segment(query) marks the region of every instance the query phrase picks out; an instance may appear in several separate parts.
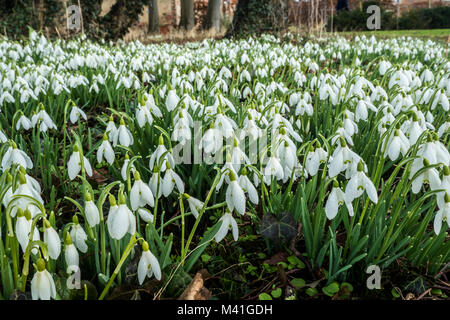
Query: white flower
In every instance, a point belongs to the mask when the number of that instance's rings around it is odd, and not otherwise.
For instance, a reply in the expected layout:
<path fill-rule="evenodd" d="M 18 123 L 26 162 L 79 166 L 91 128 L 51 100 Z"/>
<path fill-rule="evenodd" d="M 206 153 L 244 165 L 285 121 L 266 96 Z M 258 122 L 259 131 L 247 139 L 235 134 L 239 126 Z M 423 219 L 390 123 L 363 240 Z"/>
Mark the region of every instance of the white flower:
<path fill-rule="evenodd" d="M 152 176 L 149 181 L 149 184 L 148 184 L 154 196 L 155 194 L 157 199 L 158 199 L 161 197 L 162 193 L 162 183 L 163 179 L 159 172 L 157 167 L 155 166 L 153 170 L 153 172 Z"/>
<path fill-rule="evenodd" d="M 18 208 L 17 220 L 15 226 L 15 233 L 18 241 L 21 247 L 23 252 L 25 252 L 29 242 L 29 238 L 31 230 L 32 222 L 31 218 L 31 214 L 27 209 L 25 212 Z M 37 227 L 34 228 L 33 235 L 33 241 L 37 241 L 41 239 Z M 38 246 L 35 246 L 32 250 L 32 254 L 37 254 L 37 250 Z"/>
<path fill-rule="evenodd" d="M 82 226 L 78 223 L 78 219 L 76 215 L 73 218 L 73 224 L 70 233 L 70 235 L 77 249 L 83 253 L 87 253 L 88 247 L 86 243 L 87 237 L 87 235 Z"/>
<path fill-rule="evenodd" d="M 89 226 L 93 227 L 100 223 L 100 214 L 98 209 L 94 202 L 92 200 L 91 196 L 88 192 L 85 197 L 85 215 Z"/>
<path fill-rule="evenodd" d="M 174 110 L 178 103 L 180 99 L 177 95 L 175 90 L 171 89 L 173 90 L 169 90 L 166 100 L 166 107 L 168 111 L 170 111 Z"/>
<path fill-rule="evenodd" d="M 168 151 L 164 145 L 164 141 L 162 136 L 159 137 L 159 142 L 158 146 L 151 156 L 149 162 L 149 167 L 152 171 L 153 170 L 155 165 L 159 168 L 162 173 L 166 170 L 168 164 L 172 167 L 176 166 L 175 165 L 173 157 L 171 153 L 172 152 L 166 152 Z M 160 168 L 158 167 L 161 166 Z"/>
<path fill-rule="evenodd" d="M 32 126 L 32 124 L 30 120 L 23 114 L 22 114 L 18 121 L 16 125 L 16 130 L 20 130 L 20 128 L 23 128 L 25 130 L 29 130 Z"/>
<path fill-rule="evenodd" d="M 416 195 L 421 189 L 421 188 L 424 183 L 429 183 L 431 190 L 438 190 L 441 185 L 441 181 L 439 177 L 439 173 L 435 167 L 431 167 L 426 169 L 415 178 L 412 182 L 411 190 Z M 430 165 L 430 162 L 426 159 L 416 158 L 413 162 L 411 169 L 410 179 L 412 179 L 415 174 L 421 169 Z"/>
<path fill-rule="evenodd" d="M 201 201 L 193 197 L 188 195 L 189 194 L 184 194 L 185 197 L 188 202 L 189 206 L 191 211 L 195 217 L 196 218 L 198 218 L 199 214 L 199 209 L 200 211 L 203 207 L 204 203 Z"/>
<path fill-rule="evenodd" d="M 105 133 L 109 135 L 109 141 L 114 142 L 113 137 L 115 137 L 117 130 L 117 129 L 114 122 L 113 116 L 111 115 L 108 122 L 107 126 L 105 130 Z"/>
<path fill-rule="evenodd" d="M 146 222 L 147 223 L 153 223 L 153 215 L 148 209 L 144 208 L 138 208 L 137 211 L 142 220 Z"/>
<path fill-rule="evenodd" d="M 256 189 L 255 187 L 247 176 L 246 172 L 247 173 L 245 168 L 244 168 L 240 177 L 239 178 L 239 184 L 246 193 L 247 191 L 250 201 L 256 205 L 258 204 L 259 200 L 258 194 Z"/>
<path fill-rule="evenodd" d="M 37 271 L 34 275 L 31 282 L 31 294 L 33 300 L 48 300 L 56 298 L 56 290 L 55 286 L 54 281 L 51 275 L 45 268 L 45 264 L 44 259 L 40 258 L 37 263 Z"/>
<path fill-rule="evenodd" d="M 44 223 L 45 227 L 44 228 L 44 241 L 47 245 L 48 251 L 50 257 L 55 260 L 58 258 L 61 251 L 61 242 L 58 234 L 55 229 L 51 226 L 47 219 Z"/>
<path fill-rule="evenodd" d="M 222 223 L 218 231 L 215 236 L 215 238 L 216 242 L 220 242 L 227 234 L 230 226 L 231 226 L 233 235 L 234 241 L 238 241 L 238 227 L 236 222 L 231 213 L 227 212 L 220 218 L 220 221 L 222 221 Z"/>
<path fill-rule="evenodd" d="M 401 153 L 404 157 L 407 152 L 410 146 L 409 141 L 406 137 L 401 130 L 395 128 L 393 136 L 389 137 L 388 143 L 386 147 L 386 153 L 389 157 L 391 161 L 395 161 Z"/>
<path fill-rule="evenodd" d="M 69 118 L 72 123 L 73 124 L 77 123 L 78 119 L 79 121 L 80 116 L 85 120 L 87 120 L 87 117 L 85 113 L 79 107 L 75 106 L 73 106 L 71 110 Z"/>
<path fill-rule="evenodd" d="M 49 129 L 57 129 L 57 128 L 53 121 L 44 109 L 43 105 L 38 113 L 33 115 L 31 121 L 33 127 L 34 127 L 39 124 L 40 130 L 41 132 L 45 132 Z"/>
<path fill-rule="evenodd" d="M 179 175 L 171 169 L 170 165 L 168 165 L 164 177 L 162 181 L 162 191 L 164 196 L 167 197 L 171 194 L 174 188 L 175 185 L 180 193 L 184 193 L 184 185 Z"/>
<path fill-rule="evenodd" d="M 121 169 L 121 175 L 124 181 L 127 181 L 127 171 L 128 165 L 130 161 L 128 154 L 129 153 L 126 153 L 124 163 Z M 132 173 L 134 173 L 136 169 L 135 168 L 134 164 L 131 164 L 130 171 Z"/>
<path fill-rule="evenodd" d="M 123 238 L 127 232 L 132 235 L 135 233 L 136 223 L 135 217 L 131 211 L 125 203 L 125 198 L 123 194 L 119 194 L 119 206 L 111 205 L 107 221 L 107 225 L 110 236 L 114 239 L 119 240 Z"/>
<path fill-rule="evenodd" d="M 358 169 L 356 173 L 352 176 L 350 180 L 347 184 L 345 192 L 345 201 L 350 203 L 356 198 L 360 197 L 363 193 L 365 191 L 372 202 L 377 203 L 378 201 L 378 197 L 376 189 L 372 181 L 367 177 L 363 171 L 363 164 L 361 161 L 358 165 Z"/>
<path fill-rule="evenodd" d="M 3 143 L 8 142 L 6 141 L 8 140 L 6 136 L 2 131 L 0 127 L 0 143 Z"/>
<path fill-rule="evenodd" d="M 2 171 L 6 171 L 9 168 L 14 164 L 20 165 L 26 169 L 30 169 L 34 167 L 32 161 L 28 155 L 23 151 L 17 148 L 16 144 L 12 141 L 10 146 L 7 151 L 4 155 L 2 159 Z"/>
<path fill-rule="evenodd" d="M 70 180 L 73 180 L 80 173 L 81 169 L 81 156 L 77 145 L 75 144 L 72 155 L 69 159 L 68 164 L 68 173 Z M 88 176 L 92 176 L 92 168 L 87 158 L 83 156 L 83 162 L 85 171 Z"/>
<path fill-rule="evenodd" d="M 112 165 L 114 161 L 115 157 L 114 151 L 109 141 L 108 140 L 108 136 L 106 133 L 103 138 L 103 141 L 100 146 L 97 152 L 97 159 L 98 163 L 101 163 L 103 158 L 104 157 L 108 163 L 108 164 Z"/>
<path fill-rule="evenodd" d="M 139 172 L 135 171 L 134 175 L 135 181 L 131 189 L 130 194 L 130 201 L 132 210 L 136 211 L 139 207 L 143 207 L 148 204 L 152 207 L 154 206 L 154 200 L 152 192 L 148 185 L 141 180 Z"/>
<path fill-rule="evenodd" d="M 239 184 L 236 179 L 236 175 L 230 171 L 229 173 L 230 181 L 226 191 L 226 202 L 231 213 L 234 209 L 242 215 L 245 213 L 246 201 L 245 194 L 243 190 Z"/>
<path fill-rule="evenodd" d="M 445 204 L 440 209 L 435 216 L 434 221 L 434 231 L 437 235 L 439 234 L 442 227 L 442 222 L 446 221 L 449 227 L 450 227 L 450 197 L 448 193 L 445 193 Z"/>
<path fill-rule="evenodd" d="M 283 168 L 280 163 L 279 159 L 273 156 L 269 157 L 268 161 L 264 170 L 263 180 L 266 185 L 270 185 L 272 177 L 276 177 L 277 180 L 282 180 L 284 176 L 284 173 Z"/>
<path fill-rule="evenodd" d="M 161 271 L 159 263 L 156 257 L 152 254 L 150 250 L 147 242 L 144 242 L 142 246 L 143 250 L 142 255 L 139 261 L 138 266 L 138 281 L 141 286 L 146 277 L 151 277 L 154 273 L 156 280 L 161 280 Z"/>
<path fill-rule="evenodd" d="M 337 214 L 339 206 L 340 206 L 345 203 L 347 207 L 350 216 L 353 216 L 354 214 L 352 203 L 345 200 L 345 196 L 344 192 L 340 189 L 338 183 L 335 181 L 332 189 L 326 203 L 325 208 L 326 215 L 329 220 L 333 219 Z"/>
<path fill-rule="evenodd" d="M 204 152 L 208 154 L 210 153 L 214 154 L 222 148 L 223 142 L 223 137 L 221 133 L 218 129 L 212 128 L 208 128 L 210 129 L 206 130 L 202 138 L 201 137 L 199 148 L 202 149 L 203 147 Z"/>
<path fill-rule="evenodd" d="M 125 125 L 123 118 L 120 121 L 120 125 L 116 131 L 112 133 L 113 147 L 117 146 L 118 142 L 121 146 L 127 147 L 133 144 L 134 140 L 132 135 L 130 131 Z"/>
<path fill-rule="evenodd" d="M 315 149 L 312 147 L 308 153 L 306 159 L 305 167 L 308 172 L 311 176 L 315 176 L 317 174 L 320 164 L 326 162 L 327 158 L 328 158 L 328 154 L 324 149 L 320 147 Z"/>
<path fill-rule="evenodd" d="M 65 242 L 65 246 L 64 255 L 67 266 L 79 266 L 79 255 L 76 247 L 73 243 L 71 237 L 69 233 L 67 233 Z"/>

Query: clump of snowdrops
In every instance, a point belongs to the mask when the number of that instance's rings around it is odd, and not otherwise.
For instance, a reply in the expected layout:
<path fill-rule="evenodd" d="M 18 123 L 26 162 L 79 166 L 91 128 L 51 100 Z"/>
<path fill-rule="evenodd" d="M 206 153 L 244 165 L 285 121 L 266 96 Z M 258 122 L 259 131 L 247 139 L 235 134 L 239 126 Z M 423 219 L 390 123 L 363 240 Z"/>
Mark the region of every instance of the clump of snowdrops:
<path fill-rule="evenodd" d="M 303 227 L 298 244 L 312 268 L 327 268 L 329 282 L 359 273 L 372 263 L 387 269 L 397 258 L 406 258 L 413 266 L 426 266 L 429 273 L 437 274 L 448 261 L 450 249 L 446 231 L 450 223 L 450 156 L 448 151 L 449 127 L 450 64 L 441 43 L 404 37 L 385 40 L 362 37 L 351 41 L 336 37 L 325 42 L 307 41 L 302 47 L 268 36 L 236 41 L 206 41 L 179 46 L 174 44 L 144 45 L 136 41 L 126 44 L 94 43 L 85 39 L 49 41 L 32 30 L 27 41 L 0 40 L 0 149 L 1 165 L 0 188 L 0 292 L 7 299 L 15 290 L 30 291 L 33 299 L 64 299 L 63 288 L 88 290 L 79 285 L 81 279 L 94 279 L 101 299 L 124 280 L 126 267 L 137 258 L 137 286 L 156 278 L 156 299 L 162 296 L 177 272 L 190 272 L 210 242 L 239 241 L 239 224 L 247 219 L 258 225 L 263 214 L 288 210 Z M 203 158 L 196 163 L 191 155 L 189 163 L 178 162 L 180 148 L 199 151 Z M 264 137 L 270 142 L 258 148 L 253 158 L 248 154 L 249 146 Z M 205 161 L 219 156 L 223 161 Z"/>

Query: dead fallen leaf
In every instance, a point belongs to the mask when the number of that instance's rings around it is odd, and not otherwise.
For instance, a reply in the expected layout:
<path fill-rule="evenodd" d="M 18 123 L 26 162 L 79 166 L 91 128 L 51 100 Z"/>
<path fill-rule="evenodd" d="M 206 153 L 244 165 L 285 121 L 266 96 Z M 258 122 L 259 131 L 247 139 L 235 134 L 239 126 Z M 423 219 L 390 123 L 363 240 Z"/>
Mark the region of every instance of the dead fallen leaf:
<path fill-rule="evenodd" d="M 197 273 L 189 285 L 180 296 L 177 300 L 207 300 L 211 297 L 211 293 L 208 289 L 204 287 L 204 281 L 207 274 L 207 270 L 202 270 Z"/>

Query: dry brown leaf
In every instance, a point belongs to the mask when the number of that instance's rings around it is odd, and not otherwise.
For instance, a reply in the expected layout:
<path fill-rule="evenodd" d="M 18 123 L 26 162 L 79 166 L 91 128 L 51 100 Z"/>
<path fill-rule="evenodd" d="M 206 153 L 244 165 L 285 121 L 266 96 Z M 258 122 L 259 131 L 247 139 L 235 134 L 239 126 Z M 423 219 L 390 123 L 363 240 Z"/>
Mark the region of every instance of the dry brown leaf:
<path fill-rule="evenodd" d="M 177 300 L 207 300 L 211 297 L 211 293 L 208 289 L 204 287 L 204 280 L 207 274 L 206 270 L 201 270 L 201 271 L 197 273 L 189 285 L 180 296 Z"/>

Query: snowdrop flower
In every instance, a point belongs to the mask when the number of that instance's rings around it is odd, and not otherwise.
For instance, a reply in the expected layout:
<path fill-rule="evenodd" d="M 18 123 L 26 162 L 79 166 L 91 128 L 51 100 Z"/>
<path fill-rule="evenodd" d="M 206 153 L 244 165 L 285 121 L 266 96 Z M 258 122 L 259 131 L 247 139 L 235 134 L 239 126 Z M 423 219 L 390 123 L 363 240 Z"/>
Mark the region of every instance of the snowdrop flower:
<path fill-rule="evenodd" d="M 5 171 L 11 167 L 11 165 L 16 164 L 21 166 L 25 168 L 25 169 L 29 169 L 33 168 L 33 164 L 32 161 L 28 155 L 23 151 L 17 148 L 17 145 L 12 140 L 7 151 L 4 155 L 2 159 L 2 171 Z"/>
<path fill-rule="evenodd" d="M 184 196 L 188 202 L 189 206 L 191 211 L 195 217 L 196 218 L 198 218 L 199 214 L 199 211 L 203 208 L 204 204 L 203 202 L 193 197 L 188 195 L 189 194 L 184 193 Z"/>
<path fill-rule="evenodd" d="M 373 183 L 365 174 L 363 170 L 364 166 L 361 161 L 358 165 L 357 172 L 352 176 L 347 184 L 345 192 L 345 201 L 350 203 L 356 198 L 360 197 L 363 193 L 365 191 L 370 200 L 374 203 L 378 203 L 378 197 L 376 189 Z"/>
<path fill-rule="evenodd" d="M 81 169 L 81 154 L 78 148 L 77 144 L 75 144 L 73 150 L 73 152 L 68 162 L 68 173 L 70 180 L 73 180 L 80 173 Z M 92 176 L 92 168 L 87 158 L 83 156 L 83 161 L 84 169 L 85 171 L 88 176 Z"/>
<path fill-rule="evenodd" d="M 130 161 L 129 157 L 128 152 L 125 154 L 125 158 L 124 163 L 121 169 L 121 175 L 124 181 L 127 181 L 127 171 L 128 165 Z M 130 172 L 134 173 L 136 169 L 135 168 L 134 164 L 131 164 L 130 171 Z"/>
<path fill-rule="evenodd" d="M 31 232 L 32 220 L 31 214 L 28 209 L 23 211 L 20 207 L 17 211 L 17 217 L 15 227 L 15 233 L 18 241 L 21 247 L 23 252 L 25 252 L 29 242 L 30 232 Z M 37 227 L 34 228 L 33 235 L 33 241 L 37 241 L 41 239 Z M 37 250 L 38 246 L 35 246 L 32 250 L 32 254 L 37 254 Z"/>
<path fill-rule="evenodd" d="M 85 113 L 79 107 L 75 106 L 73 106 L 71 110 L 69 118 L 72 124 L 73 124 L 77 123 L 80 117 L 81 116 L 86 122 L 87 118 L 87 117 Z"/>
<path fill-rule="evenodd" d="M 449 111 L 450 107 L 449 101 L 446 94 L 445 94 L 443 89 L 438 93 L 436 94 L 431 106 L 431 110 L 434 110 L 438 104 L 439 105 L 443 107 L 444 111 Z"/>
<path fill-rule="evenodd" d="M 266 185 L 268 185 L 271 183 L 272 177 L 274 177 L 278 180 L 282 180 L 284 177 L 284 172 L 279 159 L 273 156 L 270 156 L 264 170 L 263 180 Z"/>
<path fill-rule="evenodd" d="M 231 150 L 231 160 L 233 164 L 235 171 L 239 171 L 241 165 L 245 163 L 250 165 L 250 161 L 249 159 L 243 150 L 239 147 L 239 143 L 237 139 L 235 137 L 234 140 L 233 146 Z"/>
<path fill-rule="evenodd" d="M 242 188 L 244 192 L 248 193 L 249 199 L 250 201 L 256 205 L 259 203 L 259 200 L 257 191 L 255 187 L 250 180 L 247 175 L 247 169 L 245 168 L 244 167 L 239 178 L 239 184 Z"/>
<path fill-rule="evenodd" d="M 278 158 L 280 163 L 284 170 L 288 169 L 286 170 L 292 171 L 298 160 L 297 159 L 297 154 L 296 156 L 297 151 L 295 146 L 293 143 L 286 140 L 281 140 L 279 145 L 276 149 L 277 158 Z"/>
<path fill-rule="evenodd" d="M 180 112 L 178 118 L 173 120 L 176 121 L 172 134 L 171 139 L 174 141 L 178 141 L 182 145 L 184 145 L 191 140 L 191 133 L 189 119 L 185 118 L 182 112 Z"/>
<path fill-rule="evenodd" d="M 100 146 L 97 152 L 97 159 L 98 163 L 101 163 L 104 157 L 108 164 L 112 165 L 115 159 L 115 154 L 113 149 L 108 139 L 108 135 L 105 133 L 103 137 L 103 141 Z"/>
<path fill-rule="evenodd" d="M 310 150 L 307 155 L 306 160 L 305 167 L 308 172 L 311 176 L 315 176 L 317 174 L 319 167 L 321 163 L 325 163 L 328 158 L 328 154 L 323 148 L 319 146 L 319 147 L 315 149 L 311 146 Z"/>
<path fill-rule="evenodd" d="M 138 266 L 138 281 L 141 286 L 146 277 L 151 277 L 154 273 L 156 280 L 161 280 L 161 271 L 159 263 L 156 257 L 150 252 L 148 243 L 145 240 L 142 245 L 142 255 L 139 261 Z"/>
<path fill-rule="evenodd" d="M 118 143 L 124 147 L 128 147 L 133 144 L 134 140 L 132 135 L 130 131 L 125 125 L 123 118 L 121 118 L 119 127 L 116 131 L 112 133 L 113 145 L 115 147 L 116 147 Z"/>
<path fill-rule="evenodd" d="M 450 127 L 450 121 L 447 121 L 445 122 L 439 127 L 438 132 L 438 137 L 441 138 L 444 134 L 445 132 L 449 131 Z"/>
<path fill-rule="evenodd" d="M 93 227 L 100 223 L 100 214 L 98 209 L 94 202 L 93 203 L 92 198 L 89 192 L 87 192 L 85 196 L 85 209 L 84 207 L 86 219 L 90 227 Z"/>
<path fill-rule="evenodd" d="M 16 213 L 19 208 L 24 211 L 29 210 L 31 214 L 31 218 L 33 218 L 40 212 L 40 208 L 30 199 L 27 197 L 31 197 L 42 204 L 43 204 L 43 200 L 40 195 L 38 191 L 34 189 L 32 183 L 28 182 L 25 175 L 21 171 L 19 174 L 19 185 L 15 191 L 10 196 L 23 196 L 16 200 L 10 214 L 12 218 L 15 217 Z M 8 203 L 5 202 L 6 207 L 11 199 L 7 199 Z"/>
<path fill-rule="evenodd" d="M 55 260 L 58 258 L 61 251 L 61 242 L 58 234 L 55 229 L 51 226 L 47 219 L 44 222 L 44 241 L 47 245 L 48 251 L 50 258 L 54 259 Z"/>
<path fill-rule="evenodd" d="M 442 222 L 446 221 L 449 227 L 450 227 L 450 195 L 446 192 L 444 198 L 445 202 L 443 206 L 442 206 L 435 216 L 434 221 L 434 231 L 437 236 L 439 234 L 442 227 Z"/>
<path fill-rule="evenodd" d="M 83 228 L 79 223 L 78 216 L 74 215 L 72 220 L 73 222 L 70 233 L 70 235 L 77 249 L 83 253 L 86 253 L 88 249 L 86 242 L 87 238 L 87 234 L 85 232 Z"/>
<path fill-rule="evenodd" d="M 171 168 L 170 164 L 167 164 L 167 169 L 165 173 L 164 177 L 162 181 L 162 191 L 164 196 L 167 197 L 171 194 L 175 186 L 176 186 L 178 190 L 180 193 L 184 193 L 184 185 L 179 175 L 172 169 Z"/>
<path fill-rule="evenodd" d="M 341 205 L 345 203 L 346 206 L 348 210 L 350 216 L 354 216 L 354 212 L 353 207 L 351 202 L 346 201 L 344 192 L 339 188 L 339 185 L 337 181 L 334 181 L 332 190 L 329 195 L 326 203 L 325 208 L 326 215 L 329 220 L 334 219 L 337 214 L 338 210 Z"/>
<path fill-rule="evenodd" d="M 172 167 L 176 166 L 175 165 L 174 160 L 172 155 L 171 152 L 166 152 L 168 151 L 165 146 L 163 136 L 162 138 L 162 134 L 159 138 L 159 142 L 158 146 L 151 156 L 149 162 L 149 167 L 152 171 L 155 166 L 158 167 L 160 166 L 160 171 L 163 172 L 165 171 L 169 164 Z"/>
<path fill-rule="evenodd" d="M 30 120 L 21 112 L 21 116 L 18 121 L 16 125 L 16 130 L 20 130 L 20 128 L 23 128 L 25 130 L 29 130 L 32 126 L 32 124 Z"/>
<path fill-rule="evenodd" d="M 79 267 L 79 255 L 76 246 L 73 244 L 72 239 L 69 233 L 66 234 L 65 244 L 65 248 L 64 253 L 65 261 L 68 267 L 72 266 L 76 266 Z"/>
<path fill-rule="evenodd" d="M 138 207 L 137 212 L 142 220 L 147 223 L 153 223 L 153 215 L 148 209 L 144 208 L 139 208 Z"/>
<path fill-rule="evenodd" d="M 138 171 L 134 171 L 134 177 L 135 181 L 133 186 L 130 192 L 130 202 L 132 210 L 135 211 L 140 207 L 143 207 L 148 204 L 152 207 L 154 206 L 154 201 L 152 192 L 148 185 L 143 182 Z"/>
<path fill-rule="evenodd" d="M 43 105 L 40 110 L 37 114 L 33 114 L 31 121 L 33 127 L 37 126 L 38 124 L 41 132 L 45 132 L 49 129 L 55 129 L 57 128 L 55 124 L 48 114 L 46 112 Z"/>
<path fill-rule="evenodd" d="M 154 196 L 155 195 L 156 195 L 156 199 L 159 199 L 161 197 L 162 193 L 162 181 L 163 179 L 158 168 L 155 166 L 153 169 L 153 173 L 151 178 L 150 179 L 148 184 Z"/>
<path fill-rule="evenodd" d="M 346 178 L 349 179 L 353 174 L 357 170 L 355 170 L 358 164 L 361 159 L 357 154 L 349 149 L 347 144 L 343 138 L 339 138 L 340 144 L 335 150 L 332 155 L 328 164 L 328 174 L 330 178 L 337 176 L 341 171 L 346 171 Z"/>
<path fill-rule="evenodd" d="M 200 141 L 199 148 L 204 150 L 204 152 L 208 154 L 210 153 L 214 154 L 222 148 L 223 144 L 223 137 L 220 131 L 219 130 L 212 127 L 205 131 L 204 135 L 203 136 Z"/>
<path fill-rule="evenodd" d="M 6 136 L 2 131 L 0 127 L 0 143 L 3 143 L 8 142 L 6 141 L 8 140 Z"/>
<path fill-rule="evenodd" d="M 55 286 L 54 281 L 50 273 L 46 270 L 45 266 L 45 262 L 41 257 L 37 262 L 37 271 L 34 275 L 31 282 L 31 294 L 33 300 L 50 300 L 51 298 L 56 299 L 56 290 Z"/>
<path fill-rule="evenodd" d="M 114 141 L 113 138 L 114 137 L 116 136 L 117 129 L 115 125 L 113 116 L 111 115 L 108 122 L 107 126 L 105 130 L 105 133 L 109 135 L 109 139 L 111 143 L 112 142 Z"/>
<path fill-rule="evenodd" d="M 237 223 L 230 212 L 227 211 L 219 220 L 223 222 L 222 223 L 218 231 L 215 236 L 215 239 L 218 244 L 227 234 L 230 227 L 231 226 L 234 241 L 238 241 L 238 228 Z"/>
<path fill-rule="evenodd" d="M 110 196 L 110 201 L 111 205 L 107 221 L 107 225 L 110 236 L 114 239 L 119 240 L 123 238 L 127 232 L 132 235 L 135 233 L 136 223 L 135 217 L 126 204 L 125 197 L 123 193 L 119 193 L 119 205 L 117 206 L 114 198 Z"/>
<path fill-rule="evenodd" d="M 440 188 L 441 182 L 438 171 L 434 166 L 425 170 L 415 178 L 412 182 L 411 190 L 415 195 L 420 191 L 423 184 L 429 182 L 431 190 L 436 190 Z M 418 158 L 413 161 L 411 168 L 410 179 L 412 179 L 415 174 L 421 169 L 430 165 L 430 162 L 426 158 L 422 159 Z"/>
<path fill-rule="evenodd" d="M 442 209 L 445 204 L 445 194 L 448 193 L 450 194 L 450 169 L 448 166 L 444 166 L 443 172 L 443 176 L 441 184 L 439 188 L 437 189 L 441 189 L 445 191 L 440 192 L 436 195 L 437 199 L 437 206 Z"/>
<path fill-rule="evenodd" d="M 166 107 L 168 111 L 171 111 L 175 109 L 180 99 L 177 95 L 175 90 L 173 89 L 171 90 L 169 90 L 166 100 Z"/>
<path fill-rule="evenodd" d="M 243 190 L 237 181 L 235 173 L 229 170 L 228 174 L 230 179 L 226 192 L 226 202 L 228 207 L 231 213 L 234 209 L 242 215 L 245 213 L 246 201 L 245 194 Z"/>
<path fill-rule="evenodd" d="M 408 139 L 406 137 L 401 130 L 395 128 L 394 133 L 392 137 L 392 134 L 388 141 L 386 148 L 385 157 L 387 154 L 391 161 L 395 161 L 401 153 L 404 157 L 407 152 L 410 146 Z"/>

